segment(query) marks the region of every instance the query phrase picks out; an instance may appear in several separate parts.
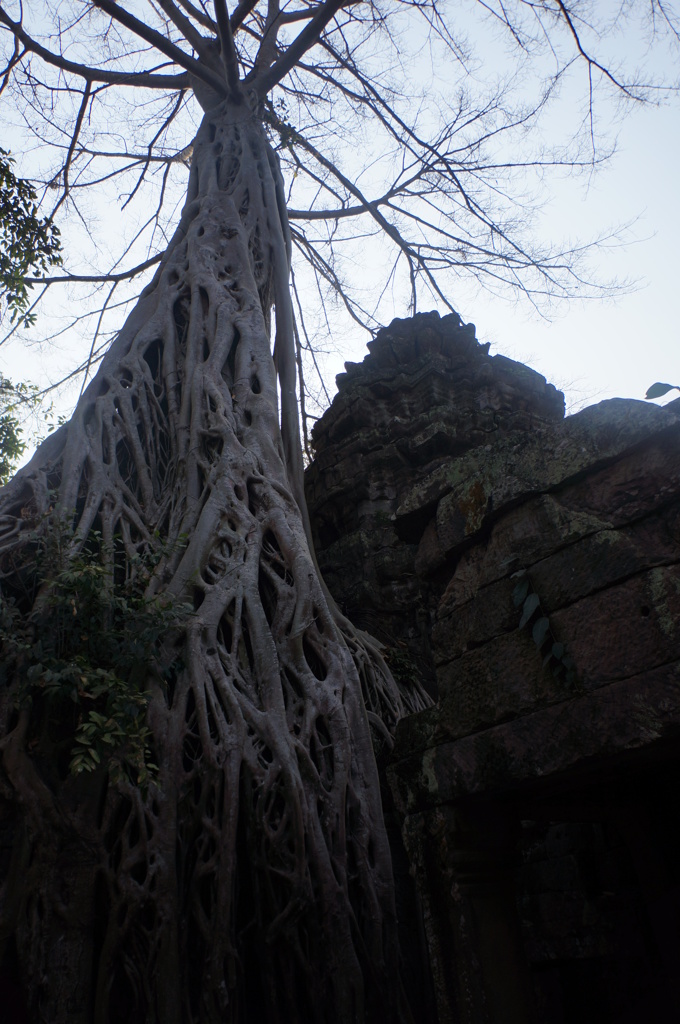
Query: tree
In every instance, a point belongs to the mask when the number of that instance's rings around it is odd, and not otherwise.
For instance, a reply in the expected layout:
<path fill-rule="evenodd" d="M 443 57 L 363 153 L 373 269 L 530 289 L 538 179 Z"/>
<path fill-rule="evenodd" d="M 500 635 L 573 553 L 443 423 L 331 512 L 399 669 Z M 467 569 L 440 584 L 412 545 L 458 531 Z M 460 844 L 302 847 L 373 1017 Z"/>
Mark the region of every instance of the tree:
<path fill-rule="evenodd" d="M 229 15 L 225 1 L 151 0 L 146 4 L 97 0 L 53 5 L 53 31 L 0 4 L 0 20 L 11 43 L 3 85 L 20 87 L 38 125 L 48 96 L 73 110 L 57 128 L 63 159 L 47 181 L 59 190 L 58 207 L 80 209 L 77 188 L 98 177 L 97 162 L 126 158 L 144 186 L 155 161 L 164 171 L 152 226 L 157 227 L 170 173 L 190 158 L 187 142 L 171 151 L 166 146 L 192 94 L 204 113 L 191 147 L 186 203 L 168 247 L 142 261 L 157 268 L 82 395 L 73 416 L 0 494 L 4 667 L 0 704 L 0 785 L 12 854 L 2 885 L 0 940 L 20 965 L 33 1019 L 53 1022 L 182 1021 L 396 1021 L 410 1018 L 399 987 L 393 886 L 374 751 L 388 749 L 397 719 L 427 702 L 416 686 L 398 689 L 372 640 L 353 629 L 335 606 L 316 570 L 304 500 L 296 380 L 301 345 L 288 281 L 294 245 L 359 318 L 327 246 L 353 217 L 367 217 L 382 231 L 407 269 L 414 303 L 422 282 L 445 302 L 444 272 L 459 267 L 518 283 L 530 294 L 582 285 L 577 252 L 531 250 L 512 218 L 485 204 L 499 187 L 500 161 L 485 162 L 487 140 L 533 121 L 573 59 L 624 95 L 643 94 L 641 82 L 619 78 L 586 49 L 580 9 L 564 4 L 487 8 L 528 54 L 533 46 L 528 19 L 547 33 L 558 64 L 538 103 L 513 114 L 494 97 L 474 111 L 463 96 L 439 126 L 405 118 L 381 62 L 372 66 L 371 49 L 389 44 L 392 17 L 416 15 L 459 63 L 465 56 L 436 4 L 280 3 L 242 0 Z M 371 193 L 331 155 L 333 134 L 347 132 L 347 110 L 371 118 L 402 155 L 390 186 Z M 97 147 L 96 126 L 106 100 L 133 90 L 149 137 L 142 153 Z M 288 204 L 288 193 L 301 177 L 317 191 L 307 211 Z M 138 273 L 138 266 L 106 276 L 112 287 Z M 673 28 L 672 13 L 655 3 L 656 19 Z M 297 224 L 330 225 L 326 239 Z M 594 158 L 570 152 L 559 159 L 578 165 Z M 98 327 L 86 366 L 96 359 Z"/>
<path fill-rule="evenodd" d="M 12 169 L 13 159 L 6 151 L 0 148 L 0 301 L 4 300 L 12 322 L 17 321 L 28 327 L 35 321 L 35 314 L 28 313 L 29 295 L 25 279 L 30 269 L 46 272 L 50 267 L 61 263 L 59 230 L 50 220 L 37 216 L 36 191 L 29 181 L 17 177 Z"/>
<path fill-rule="evenodd" d="M 11 321 L 29 328 L 35 321 L 35 314 L 28 312 L 29 294 L 26 278 L 30 270 L 46 272 L 49 268 L 61 264 L 61 246 L 58 228 L 48 220 L 38 216 L 36 191 L 30 181 L 17 177 L 13 169 L 14 159 L 0 147 L 0 303 L 4 302 Z M 6 483 L 26 448 L 20 419 L 17 415 L 18 409 L 33 409 L 38 403 L 37 387 L 21 382 L 15 385 L 0 373 L 0 483 Z"/>
<path fill-rule="evenodd" d="M 0 374 L 0 484 L 6 483 L 10 478 L 20 457 L 24 454 L 27 446 L 22 437 L 23 430 L 18 413 L 20 409 L 27 412 L 36 408 L 40 401 L 37 386 L 20 382 L 16 384 Z"/>

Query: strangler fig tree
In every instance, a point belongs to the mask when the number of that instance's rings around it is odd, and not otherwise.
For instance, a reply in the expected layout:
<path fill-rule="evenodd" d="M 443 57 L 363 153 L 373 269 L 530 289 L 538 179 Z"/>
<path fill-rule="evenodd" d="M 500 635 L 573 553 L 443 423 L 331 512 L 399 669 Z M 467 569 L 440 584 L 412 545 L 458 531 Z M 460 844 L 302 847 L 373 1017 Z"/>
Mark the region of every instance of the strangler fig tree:
<path fill-rule="evenodd" d="M 304 327 L 290 290 L 294 249 L 359 320 L 366 311 L 347 290 L 333 252 L 352 220 L 380 230 L 408 277 L 413 304 L 421 288 L 444 299 L 446 273 L 459 267 L 537 293 L 582 287 L 578 251 L 534 250 L 497 199 L 502 166 L 495 143 L 538 118 L 554 88 L 549 82 L 533 107 L 514 111 L 489 94 L 478 107 L 458 88 L 438 124 L 404 104 L 394 80 L 400 18 L 441 44 L 464 77 L 465 57 L 438 4 L 243 0 L 229 13 L 225 0 L 66 0 L 55 3 L 0 3 L 5 61 L 0 89 L 39 139 L 60 157 L 43 175 L 52 213 L 86 220 L 88 191 L 114 180 L 124 209 L 157 184 L 145 258 L 129 271 L 118 268 L 135 246 L 122 219 L 105 220 L 98 258 L 122 245 L 112 269 L 43 279 L 41 292 L 57 281 L 107 284 L 85 363 L 86 379 L 75 412 L 0 493 L 1 668 L 0 683 L 0 983 L 14 986 L 35 1024 L 246 1024 L 353 1024 L 410 1020 L 400 984 L 392 874 L 374 750 L 387 750 L 399 717 L 427 703 L 418 686 L 397 688 L 373 642 L 343 619 L 317 573 L 303 491 L 297 383 Z M 626 95 L 643 87 L 614 77 L 590 55 L 576 12 L 561 3 L 497 8 L 507 29 L 530 50 L 549 28 L 555 60 L 577 60 Z M 336 150 L 353 133 L 382 139 L 394 173 L 389 183 L 364 179 L 361 146 L 348 159 Z M 155 271 L 110 345 L 101 326 L 115 288 L 151 267 Z M 161 249 L 173 175 L 189 172 L 183 209 Z M 129 137 L 116 128 L 121 113 L 129 117 Z"/>

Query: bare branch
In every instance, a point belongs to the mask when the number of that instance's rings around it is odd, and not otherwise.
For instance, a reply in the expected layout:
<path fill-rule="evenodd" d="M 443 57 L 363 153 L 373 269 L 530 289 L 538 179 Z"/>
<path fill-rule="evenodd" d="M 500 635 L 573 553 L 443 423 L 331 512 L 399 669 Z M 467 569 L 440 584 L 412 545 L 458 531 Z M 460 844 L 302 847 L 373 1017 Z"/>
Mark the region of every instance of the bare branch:
<path fill-rule="evenodd" d="M 207 45 L 207 41 L 194 27 L 190 20 L 178 10 L 172 0 L 157 0 L 161 8 L 172 21 L 200 57 L 206 52 Z"/>
<path fill-rule="evenodd" d="M 255 81 L 255 86 L 260 96 L 264 97 L 297 63 L 308 49 L 317 43 L 324 28 L 342 8 L 357 2 L 359 0 L 328 0 L 320 5 L 310 22 L 287 48 L 279 59 L 265 72 L 258 75 Z"/>
<path fill-rule="evenodd" d="M 315 16 L 315 10 L 313 6 L 308 8 L 296 11 L 283 11 L 279 16 L 280 24 L 290 24 L 304 20 L 309 20 Z"/>
<path fill-rule="evenodd" d="M 173 62 L 184 68 L 197 78 L 203 81 L 220 95 L 225 95 L 225 85 L 221 78 L 213 72 L 201 62 L 193 58 L 158 32 L 141 21 L 112 0 L 92 0 L 93 4 L 106 13 L 113 19 L 169 57 Z"/>
<path fill-rule="evenodd" d="M 2 73 L 2 81 L 0 85 L 0 97 L 8 85 L 13 68 L 18 65 L 27 51 L 25 49 L 20 52 L 19 39 L 15 34 L 14 41 L 13 53 L 7 64 L 5 69 Z"/>
<path fill-rule="evenodd" d="M 84 117 L 91 98 L 91 82 L 87 80 L 83 94 L 66 160 L 62 171 L 63 181 L 63 188 L 62 195 L 53 209 L 49 219 L 53 221 L 58 210 L 68 197 L 70 189 L 69 179 L 69 175 L 71 164 L 77 144 Z"/>
<path fill-rule="evenodd" d="M 103 283 L 114 281 L 118 282 L 131 279 L 162 261 L 163 253 L 159 253 L 125 272 L 96 275 L 63 274 L 46 277 L 28 277 L 24 280 L 29 284 L 45 284 L 82 282 Z"/>
<path fill-rule="evenodd" d="M 256 7 L 259 0 L 242 0 L 237 5 L 232 14 L 230 20 L 231 32 L 235 33 L 243 23 L 245 19 Z"/>
<path fill-rule="evenodd" d="M 50 65 L 71 73 L 92 82 L 99 82 L 115 85 L 138 86 L 154 89 L 168 89 L 187 88 L 189 84 L 188 74 L 165 75 L 156 73 L 152 70 L 139 72 L 113 72 L 70 61 L 44 47 L 26 33 L 20 22 L 14 22 L 0 5 L 0 24 L 5 24 L 23 44 L 26 50 L 34 53 Z"/>
<path fill-rule="evenodd" d="M 173 108 L 170 113 L 151 140 L 148 146 L 147 155 L 137 183 L 124 204 L 123 209 L 129 204 L 140 187 L 145 175 L 151 161 L 152 151 L 156 142 L 167 129 L 177 115 L 181 107 L 184 97 L 184 92 L 180 92 Z"/>
<path fill-rule="evenodd" d="M 225 68 L 228 85 L 233 96 L 239 92 L 239 79 L 238 58 L 235 50 L 233 36 L 227 8 L 226 0 L 214 0 L 214 5 L 221 49 L 222 60 Z"/>
<path fill-rule="evenodd" d="M 595 68 L 629 99 L 639 102 L 641 98 L 629 86 L 622 82 L 607 68 L 587 53 L 583 46 L 576 29 L 572 15 L 563 0 L 556 0 L 557 4 L 573 38 L 579 53 L 588 65 L 590 87 L 589 91 L 590 101 L 590 107 L 592 111 L 592 69 Z"/>
<path fill-rule="evenodd" d="M 213 20 L 209 17 L 205 11 L 198 8 L 189 0 L 177 0 L 178 4 L 203 27 L 214 33 L 216 32 L 216 26 Z"/>
<path fill-rule="evenodd" d="M 99 315 L 93 336 L 93 338 L 83 374 L 83 378 L 79 396 L 82 397 L 90 370 L 92 366 L 93 360 L 101 330 L 104 316 L 119 282 L 115 280 L 111 285 Z"/>

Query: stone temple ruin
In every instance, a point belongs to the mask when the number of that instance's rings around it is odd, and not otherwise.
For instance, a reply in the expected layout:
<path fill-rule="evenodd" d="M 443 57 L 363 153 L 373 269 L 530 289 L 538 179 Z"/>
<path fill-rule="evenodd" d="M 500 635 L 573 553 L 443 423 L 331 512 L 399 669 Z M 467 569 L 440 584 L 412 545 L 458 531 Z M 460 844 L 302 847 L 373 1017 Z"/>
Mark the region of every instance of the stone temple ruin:
<path fill-rule="evenodd" d="M 370 355 L 338 377 L 339 394 L 313 431 L 316 456 L 306 482 L 319 562 L 330 589 L 353 621 L 381 639 L 395 677 L 419 676 L 436 703 L 401 723 L 384 773 L 422 912 L 428 974 L 426 1001 L 439 1024 L 624 1024 L 680 1021 L 680 400 L 661 408 L 630 400 L 608 400 L 565 419 L 563 397 L 537 373 L 478 344 L 472 325 L 431 313 L 394 323 L 369 343 Z"/>

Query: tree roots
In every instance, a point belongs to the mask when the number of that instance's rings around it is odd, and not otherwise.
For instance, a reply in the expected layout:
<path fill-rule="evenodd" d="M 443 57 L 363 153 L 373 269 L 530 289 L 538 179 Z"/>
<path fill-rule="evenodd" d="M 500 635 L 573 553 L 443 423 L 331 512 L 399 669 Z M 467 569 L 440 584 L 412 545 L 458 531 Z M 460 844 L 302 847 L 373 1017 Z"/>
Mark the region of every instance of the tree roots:
<path fill-rule="evenodd" d="M 404 1018 L 393 979 L 397 964 L 392 878 L 370 730 L 387 745 L 405 706 L 424 706 L 422 693 L 400 694 L 373 643 L 337 615 L 320 581 L 308 541 L 290 405 L 287 294 L 287 232 L 278 167 L 256 113 L 225 104 L 207 114 L 196 141 L 187 206 L 161 265 L 80 401 L 71 421 L 44 443 L 30 464 L 0 493 L 0 563 L 4 593 L 30 620 L 49 589 L 35 556 L 56 514 L 69 523 L 67 560 L 87 550 L 101 560 L 111 592 L 141 580 L 146 595 L 190 603 L 194 611 L 160 644 L 154 672 L 148 672 L 149 722 L 159 777 L 147 790 L 124 780 L 112 785 L 104 773 L 46 780 L 27 710 L 16 713 L 17 669 L 0 701 L 2 788 L 14 809 L 14 865 L 3 880 L 0 940 L 13 934 L 33 1020 L 79 1024 L 127 1022 L 270 1022 L 335 1024 Z M 276 303 L 276 367 L 271 355 L 269 310 Z"/>

